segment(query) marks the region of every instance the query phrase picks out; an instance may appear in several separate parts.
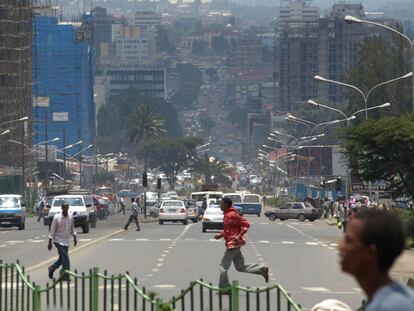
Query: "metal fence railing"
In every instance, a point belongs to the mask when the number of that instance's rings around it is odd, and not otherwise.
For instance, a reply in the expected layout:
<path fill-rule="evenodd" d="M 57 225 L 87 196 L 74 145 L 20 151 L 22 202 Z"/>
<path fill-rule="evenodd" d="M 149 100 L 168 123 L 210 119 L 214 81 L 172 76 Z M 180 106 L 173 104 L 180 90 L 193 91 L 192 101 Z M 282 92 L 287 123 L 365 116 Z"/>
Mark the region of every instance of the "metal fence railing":
<path fill-rule="evenodd" d="M 263 288 L 249 288 L 241 287 L 237 281 L 233 282 L 231 288 L 224 290 L 199 280 L 194 281 L 176 297 L 164 301 L 157 297 L 156 293 L 148 291 L 145 287 L 140 286 L 136 278 L 132 278 L 128 273 L 116 275 L 109 275 L 106 270 L 101 274 L 98 268 L 90 269 L 88 274 L 69 271 L 64 272 L 71 277 L 71 282 L 61 280 L 62 276 L 47 284 L 42 288 L 34 282 L 25 273 L 25 269 L 17 263 L 7 264 L 0 262 L 0 310 L 11 311 L 73 310 L 87 311 L 119 311 L 123 310 L 158 311 L 188 310 L 193 311 L 216 311 L 220 310 L 239 311 L 262 310 L 271 311 L 301 311 L 301 306 L 295 303 L 289 294 L 279 285 Z"/>

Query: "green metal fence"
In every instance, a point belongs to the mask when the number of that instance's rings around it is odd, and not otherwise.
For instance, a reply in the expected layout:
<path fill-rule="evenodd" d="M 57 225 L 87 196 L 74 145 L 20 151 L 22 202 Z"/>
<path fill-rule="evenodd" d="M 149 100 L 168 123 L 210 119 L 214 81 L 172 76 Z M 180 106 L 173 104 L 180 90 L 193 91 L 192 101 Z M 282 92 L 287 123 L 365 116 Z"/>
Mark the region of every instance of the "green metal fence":
<path fill-rule="evenodd" d="M 156 311 L 188 310 L 193 311 L 216 311 L 220 310 L 237 311 L 264 310 L 271 311 L 298 311 L 302 309 L 280 285 L 263 288 L 247 288 L 241 287 L 236 280 L 227 291 L 206 283 L 201 280 L 193 281 L 187 289 L 181 291 L 180 295 L 165 302 L 157 297 L 156 293 L 148 291 L 145 287 L 140 286 L 136 278 L 132 278 L 128 273 L 116 275 L 108 275 L 107 271 L 100 273 L 98 268 L 91 269 L 88 274 L 69 271 L 64 272 L 71 277 L 71 282 L 62 281 L 62 277 L 55 279 L 42 288 L 34 282 L 26 275 L 23 267 L 18 264 L 5 264 L 0 261 L 0 310 L 9 311 L 39 311 L 44 310 L 119 311 L 123 310 Z"/>

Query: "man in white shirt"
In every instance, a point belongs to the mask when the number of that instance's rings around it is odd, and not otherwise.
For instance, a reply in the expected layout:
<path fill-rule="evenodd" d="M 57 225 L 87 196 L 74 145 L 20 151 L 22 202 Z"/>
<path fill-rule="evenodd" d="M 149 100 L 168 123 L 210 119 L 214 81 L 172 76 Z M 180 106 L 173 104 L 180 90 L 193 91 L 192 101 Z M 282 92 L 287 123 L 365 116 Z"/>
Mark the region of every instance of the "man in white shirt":
<path fill-rule="evenodd" d="M 62 212 L 54 216 L 49 234 L 48 250 L 51 251 L 53 247 L 52 244 L 52 240 L 54 244 L 58 251 L 59 257 L 57 261 L 53 265 L 48 268 L 49 273 L 48 275 L 50 279 L 54 279 L 53 278 L 54 271 L 58 269 L 62 265 L 63 271 L 70 269 L 70 264 L 68 252 L 71 236 L 73 236 L 74 240 L 74 246 L 78 245 L 77 244 L 76 232 L 75 230 L 73 217 L 68 213 L 69 207 L 69 203 L 62 203 Z M 69 281 L 69 277 L 66 275 L 61 279 L 64 280 Z"/>

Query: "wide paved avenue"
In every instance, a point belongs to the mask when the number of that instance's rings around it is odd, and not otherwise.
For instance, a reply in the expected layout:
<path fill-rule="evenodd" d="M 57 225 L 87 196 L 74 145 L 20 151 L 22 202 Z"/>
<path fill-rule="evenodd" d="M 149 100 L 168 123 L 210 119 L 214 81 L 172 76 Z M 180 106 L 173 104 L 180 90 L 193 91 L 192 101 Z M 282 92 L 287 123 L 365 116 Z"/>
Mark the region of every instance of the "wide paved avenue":
<path fill-rule="evenodd" d="M 128 231 L 120 230 L 125 221 L 124 216 L 114 216 L 106 222 L 99 222 L 98 227 L 87 234 L 78 233 L 79 249 L 71 254 L 71 268 L 86 272 L 93 267 L 98 267 L 102 271 L 106 269 L 113 274 L 129 271 L 132 276 L 136 276 L 141 284 L 158 293 L 163 298 L 167 299 L 187 287 L 192 280 L 203 278 L 206 282 L 218 283 L 218 265 L 224 250 L 224 242 L 213 240 L 214 230 L 202 234 L 201 223 L 187 225 L 148 223 L 142 225 L 142 232 L 137 232 L 132 224 Z M 342 232 L 323 220 L 313 222 L 281 221 L 269 222 L 265 217 L 246 216 L 251 223 L 246 246 L 242 249 L 247 262 L 263 262 L 269 265 L 271 270 L 270 284 L 278 282 L 291 293 L 295 300 L 307 310 L 322 299 L 335 298 L 346 302 L 353 308 L 359 307 L 363 298 L 363 294 L 353 279 L 340 271 L 337 244 Z M 47 261 L 57 254 L 55 249 L 51 252 L 47 252 L 47 227 L 30 219 L 26 231 L 1 228 L 0 233 L 0 249 L 2 261 L 11 262 L 18 259 L 28 268 L 31 279 L 42 285 L 47 282 Z M 258 287 L 267 286 L 262 277 L 238 273 L 231 267 L 230 278 L 239 280 L 242 286 Z"/>

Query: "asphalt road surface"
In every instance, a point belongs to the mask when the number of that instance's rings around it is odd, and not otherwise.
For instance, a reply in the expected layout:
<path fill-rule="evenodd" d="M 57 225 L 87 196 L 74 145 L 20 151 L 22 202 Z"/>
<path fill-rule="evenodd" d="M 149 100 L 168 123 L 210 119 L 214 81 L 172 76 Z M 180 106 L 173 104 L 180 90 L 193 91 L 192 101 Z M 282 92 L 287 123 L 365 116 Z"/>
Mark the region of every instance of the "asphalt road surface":
<path fill-rule="evenodd" d="M 71 268 L 86 272 L 93 267 L 98 267 L 102 271 L 106 268 L 111 275 L 129 271 L 131 275 L 138 278 L 139 283 L 156 292 L 164 299 L 170 298 L 188 286 L 192 280 L 203 278 L 207 282 L 218 283 L 218 264 L 225 250 L 223 241 L 213 240 L 214 231 L 202 232 L 200 223 L 186 225 L 149 223 L 141 225 L 141 232 L 136 232 L 133 223 L 128 231 L 122 231 L 127 216 L 113 216 L 107 221 L 98 222 L 97 229 L 91 229 L 90 234 L 78 234 L 79 245 L 71 248 Z M 329 226 L 322 220 L 313 222 L 282 221 L 270 222 L 265 217 L 246 216 L 251 223 L 246 246 L 242 250 L 247 262 L 262 262 L 268 264 L 271 270 L 270 284 L 280 283 L 305 310 L 324 299 L 333 298 L 346 302 L 354 309 L 360 306 L 364 296 L 354 280 L 340 271 L 337 246 L 341 233 L 337 228 Z M 31 279 L 42 285 L 47 282 L 47 266 L 56 254 L 55 248 L 50 253 L 47 249 L 47 228 L 30 218 L 24 231 L 0 227 L 0 258 L 5 262 L 14 262 L 18 259 L 28 269 Z M 229 274 L 230 278 L 239 280 L 242 286 L 259 287 L 267 286 L 261 276 L 238 273 L 232 266 Z"/>

